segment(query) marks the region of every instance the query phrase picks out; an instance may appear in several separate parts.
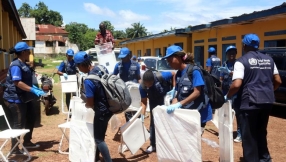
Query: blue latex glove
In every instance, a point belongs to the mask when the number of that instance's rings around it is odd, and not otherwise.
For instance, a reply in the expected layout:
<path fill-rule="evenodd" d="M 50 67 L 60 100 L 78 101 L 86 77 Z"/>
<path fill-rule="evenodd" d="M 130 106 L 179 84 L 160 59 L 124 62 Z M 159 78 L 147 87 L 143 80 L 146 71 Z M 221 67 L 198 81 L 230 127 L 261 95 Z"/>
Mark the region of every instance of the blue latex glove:
<path fill-rule="evenodd" d="M 226 94 L 224 97 L 226 103 L 228 100 L 231 100 L 231 98 L 228 98 Z"/>
<path fill-rule="evenodd" d="M 231 71 L 227 68 L 229 67 L 220 67 L 219 66 L 218 71 L 229 74 Z"/>
<path fill-rule="evenodd" d="M 144 123 L 145 115 L 141 114 L 141 119 L 142 123 Z"/>
<path fill-rule="evenodd" d="M 180 102 L 179 102 L 175 104 L 173 104 L 167 107 L 167 112 L 168 114 L 173 113 L 174 110 L 177 109 L 178 109 L 182 106 Z"/>
<path fill-rule="evenodd" d="M 33 85 L 32 84 L 32 88 L 34 88 L 40 90 L 42 90 L 37 87 L 38 86 Z"/>
<path fill-rule="evenodd" d="M 81 75 L 85 74 L 83 72 L 79 72 L 80 76 Z"/>
<path fill-rule="evenodd" d="M 30 92 L 31 92 L 38 96 L 38 97 L 46 94 L 45 93 L 45 92 L 39 89 L 33 88 L 33 86 L 30 90 Z"/>
<path fill-rule="evenodd" d="M 63 73 L 64 78 L 67 79 L 68 77 L 69 76 L 65 73 Z"/>
<path fill-rule="evenodd" d="M 166 94 L 171 96 L 171 99 L 173 99 L 175 95 L 175 91 L 176 93 L 175 88 L 174 86 L 173 89 L 171 91 L 167 92 L 168 93 Z"/>

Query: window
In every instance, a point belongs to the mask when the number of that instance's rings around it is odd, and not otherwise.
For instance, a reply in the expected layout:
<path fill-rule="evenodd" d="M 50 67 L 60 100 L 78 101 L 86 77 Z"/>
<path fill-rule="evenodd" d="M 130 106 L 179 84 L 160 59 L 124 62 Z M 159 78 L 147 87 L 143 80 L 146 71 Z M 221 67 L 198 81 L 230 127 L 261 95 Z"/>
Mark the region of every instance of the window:
<path fill-rule="evenodd" d="M 151 49 L 146 49 L 145 57 L 146 56 L 151 56 Z"/>
<path fill-rule="evenodd" d="M 286 47 L 286 40 L 268 40 L 270 41 L 265 41 L 264 43 L 264 47 Z"/>
<path fill-rule="evenodd" d="M 155 48 L 155 53 L 157 57 L 161 57 L 162 56 L 161 51 L 161 49 L 159 48 Z"/>
<path fill-rule="evenodd" d="M 46 47 L 53 47 L 53 42 L 51 41 L 46 41 Z"/>
<path fill-rule="evenodd" d="M 141 50 L 137 50 L 137 56 L 140 57 L 141 57 Z"/>
<path fill-rule="evenodd" d="M 174 43 L 174 45 L 180 46 L 183 50 L 183 43 L 181 42 L 177 43 Z"/>
<path fill-rule="evenodd" d="M 152 69 L 156 69 L 156 59 L 144 59 L 144 64 L 145 64 L 147 68 Z"/>
<path fill-rule="evenodd" d="M 202 65 L 200 66 L 204 67 L 204 46 L 195 46 L 194 55 L 195 63 L 198 65 Z"/>
<path fill-rule="evenodd" d="M 65 46 L 65 43 L 63 42 L 58 41 L 58 46 Z"/>
<path fill-rule="evenodd" d="M 167 47 L 163 47 L 163 56 L 166 56 L 166 53 Z"/>

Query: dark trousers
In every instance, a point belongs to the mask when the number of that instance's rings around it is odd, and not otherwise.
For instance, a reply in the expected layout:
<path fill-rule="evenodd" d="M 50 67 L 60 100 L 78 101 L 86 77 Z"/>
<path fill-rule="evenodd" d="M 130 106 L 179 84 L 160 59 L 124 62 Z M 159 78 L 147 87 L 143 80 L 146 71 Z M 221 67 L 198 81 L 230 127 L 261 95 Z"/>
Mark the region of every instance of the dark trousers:
<path fill-rule="evenodd" d="M 35 109 L 33 105 L 32 101 L 31 101 L 27 103 L 16 104 L 14 103 L 10 103 L 6 101 L 4 101 L 5 105 L 7 106 L 9 110 L 11 115 L 10 120 L 9 122 L 13 130 L 14 129 L 23 129 L 23 128 L 31 130 L 29 132 L 25 134 L 24 139 L 24 143 L 30 142 L 31 138 L 32 140 L 32 135 L 36 119 L 36 114 Z M 14 137 L 12 140 L 12 146 L 14 146 L 17 142 L 17 141 Z"/>
<path fill-rule="evenodd" d="M 240 113 L 240 127 L 242 135 L 242 140 L 243 154 L 244 162 L 271 162 L 271 159 L 267 145 L 267 126 L 271 109 L 271 105 L 270 108 L 259 109 L 251 110 L 241 110 Z"/>
<path fill-rule="evenodd" d="M 35 106 L 34 106 L 32 101 L 31 101 L 27 103 L 26 102 L 27 109 L 26 118 L 25 129 L 29 129 L 31 131 L 27 133 L 24 137 L 24 143 L 26 142 L 30 142 L 31 138 L 32 140 L 32 135 L 36 120 L 36 115 Z"/>
<path fill-rule="evenodd" d="M 101 153 L 103 157 L 105 162 L 112 162 L 110 155 L 109 150 L 107 146 L 107 145 L 104 140 L 105 140 L 105 136 L 108 125 L 108 121 L 109 121 L 112 115 L 112 113 L 108 114 L 106 114 L 103 116 L 101 116 L 99 112 L 97 112 L 95 113 L 94 122 L 94 134 L 95 142 L 97 146 L 96 153 L 96 161 L 100 160 L 99 155 L 99 153 Z"/>
<path fill-rule="evenodd" d="M 158 101 L 155 101 L 149 100 L 150 112 L 150 124 L 149 128 L 150 132 L 150 144 L 151 146 L 156 148 L 156 144 L 155 129 L 154 118 L 152 110 L 159 105 L 163 105 L 164 104 L 164 100 L 162 99 L 158 99 Z M 159 103 L 156 103 L 157 102 Z"/>
<path fill-rule="evenodd" d="M 69 108 L 70 102 L 72 95 L 72 93 L 68 93 L 64 94 L 66 95 L 66 103 L 68 110 Z"/>
<path fill-rule="evenodd" d="M 152 109 L 150 104 L 150 127 L 149 125 L 150 133 L 150 142 L 151 146 L 156 148 L 156 144 L 155 131 L 154 119 L 152 111 L 155 107 L 152 107 Z"/>

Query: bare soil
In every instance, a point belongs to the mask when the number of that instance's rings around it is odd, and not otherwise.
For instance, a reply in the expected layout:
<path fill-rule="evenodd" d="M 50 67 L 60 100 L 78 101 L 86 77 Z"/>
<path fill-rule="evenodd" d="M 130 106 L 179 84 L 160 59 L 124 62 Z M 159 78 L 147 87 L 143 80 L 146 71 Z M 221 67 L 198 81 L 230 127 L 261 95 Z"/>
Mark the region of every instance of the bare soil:
<path fill-rule="evenodd" d="M 61 113 L 61 109 L 60 105 L 61 101 L 60 89 L 60 84 L 54 84 L 54 91 L 57 99 L 58 99 L 52 111 L 52 115 L 46 116 L 44 112 L 44 107 L 41 103 L 41 108 L 38 114 L 38 121 L 34 130 L 32 142 L 36 143 L 41 145 L 41 147 L 36 149 L 29 149 L 29 151 L 32 156 L 32 161 L 37 162 L 68 162 L 68 155 L 63 155 L 58 153 L 59 142 L 61 137 L 61 132 L 57 125 L 65 122 L 67 117 L 65 114 Z M 286 160 L 286 133 L 285 129 L 286 121 L 285 119 L 286 115 L 285 111 L 281 111 L 282 108 L 277 107 L 276 110 L 279 109 L 274 116 L 270 117 L 268 128 L 268 144 L 270 152 L 274 162 L 280 162 Z M 110 151 L 110 153 L 114 162 L 125 162 L 129 161 L 135 162 L 139 161 L 144 162 L 156 162 L 157 160 L 156 153 L 148 154 L 144 153 L 144 150 L 149 146 L 149 142 L 145 143 L 139 151 L 135 155 L 131 155 L 129 151 L 126 152 L 122 155 L 118 153 L 118 147 L 120 143 L 120 133 L 112 133 L 109 127 L 106 134 L 106 141 Z M 219 148 L 213 148 L 206 144 L 207 143 L 202 142 L 202 157 L 203 161 L 207 162 L 212 161 L 219 161 Z M 211 122 L 208 122 L 203 137 L 214 141 L 219 142 L 217 135 L 218 130 L 216 128 Z M 241 143 L 234 143 L 234 161 L 241 161 L 242 155 L 242 150 Z M 24 162 L 25 156 L 17 156 L 9 158 Z M 145 118 L 145 124 L 148 129 L 149 125 L 150 118 Z M 118 115 L 123 123 L 126 121 L 123 114 Z M 234 138 L 236 134 L 236 124 L 234 119 Z M 63 148 L 68 149 L 68 144 L 65 140 Z"/>

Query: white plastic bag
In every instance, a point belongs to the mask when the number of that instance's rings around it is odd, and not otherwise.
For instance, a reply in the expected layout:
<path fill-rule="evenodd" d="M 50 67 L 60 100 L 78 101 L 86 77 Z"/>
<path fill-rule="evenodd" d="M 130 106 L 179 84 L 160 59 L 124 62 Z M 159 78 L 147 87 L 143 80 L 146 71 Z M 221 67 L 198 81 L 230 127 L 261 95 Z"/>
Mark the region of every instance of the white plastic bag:
<path fill-rule="evenodd" d="M 121 126 L 121 122 L 118 118 L 116 114 L 114 114 L 111 118 L 109 122 L 110 124 L 110 128 L 113 133 L 117 132 L 120 126 Z"/>
<path fill-rule="evenodd" d="M 198 111 L 196 110 L 176 109 L 173 114 L 167 114 L 165 106 L 157 106 L 153 111 L 155 127 L 157 157 L 159 162 L 195 162 L 202 161 L 201 156 L 201 126 L 200 115 Z"/>

